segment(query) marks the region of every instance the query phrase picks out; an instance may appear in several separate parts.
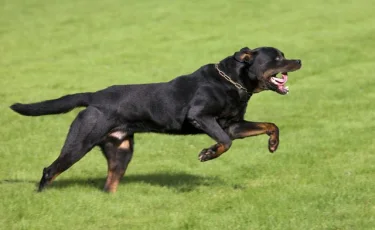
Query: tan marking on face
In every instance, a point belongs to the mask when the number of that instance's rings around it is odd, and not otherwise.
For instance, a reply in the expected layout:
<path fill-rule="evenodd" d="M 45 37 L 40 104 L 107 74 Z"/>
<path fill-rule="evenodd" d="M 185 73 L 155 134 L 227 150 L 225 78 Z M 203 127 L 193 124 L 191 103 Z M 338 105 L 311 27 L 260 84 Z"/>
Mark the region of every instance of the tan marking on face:
<path fill-rule="evenodd" d="M 278 73 L 280 72 L 276 70 L 278 69 L 270 69 L 266 71 L 265 71 L 263 75 L 263 77 L 267 78 L 274 74 Z"/>
<path fill-rule="evenodd" d="M 253 91 L 253 93 L 258 93 L 264 91 L 264 89 L 260 88 L 255 88 Z"/>
<path fill-rule="evenodd" d="M 296 70 L 300 69 L 301 65 L 293 61 L 289 60 L 284 60 L 284 65 L 277 68 L 271 69 L 266 70 L 263 74 L 263 77 L 267 78 L 271 76 L 272 75 L 279 73 L 288 72 L 292 72 Z"/>

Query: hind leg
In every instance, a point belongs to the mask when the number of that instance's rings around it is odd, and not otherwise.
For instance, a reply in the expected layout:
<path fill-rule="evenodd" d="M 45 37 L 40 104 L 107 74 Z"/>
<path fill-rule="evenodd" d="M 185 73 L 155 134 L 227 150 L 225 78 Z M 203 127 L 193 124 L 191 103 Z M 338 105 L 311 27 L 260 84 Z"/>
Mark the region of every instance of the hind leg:
<path fill-rule="evenodd" d="M 88 108 L 80 112 L 73 122 L 71 126 L 64 145 L 58 158 L 49 166 L 43 170 L 43 174 L 39 184 L 39 191 L 42 191 L 46 185 L 50 183 L 60 174 L 66 170 L 79 160 L 96 145 L 101 142 L 103 138 L 108 132 L 112 126 L 112 125 L 104 115 L 103 113 L 96 108 L 92 107 L 88 107 Z"/>
<path fill-rule="evenodd" d="M 119 183 L 125 172 L 127 167 L 131 160 L 133 155 L 134 139 L 132 133 L 131 135 L 121 132 L 116 132 L 111 134 L 101 145 L 102 150 L 107 160 L 108 166 L 108 173 L 106 181 L 104 188 L 105 191 L 112 193 L 116 192 Z M 124 136 L 120 140 L 112 137 L 120 135 L 119 133 Z"/>

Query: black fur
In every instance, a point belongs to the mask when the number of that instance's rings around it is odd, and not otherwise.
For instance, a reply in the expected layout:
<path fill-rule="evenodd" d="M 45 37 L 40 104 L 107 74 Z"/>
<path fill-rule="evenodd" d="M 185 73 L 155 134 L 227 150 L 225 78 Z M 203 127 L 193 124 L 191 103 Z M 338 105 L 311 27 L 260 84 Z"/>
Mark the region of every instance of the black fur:
<path fill-rule="evenodd" d="M 37 116 L 51 114 L 59 114 L 68 112 L 77 107 L 85 107 L 89 106 L 91 93 L 77 93 L 79 94 L 67 95 L 57 99 L 42 101 L 44 102 L 40 102 L 28 104 L 14 103 L 10 108 L 15 111 L 23 115 L 28 116 Z"/>
<path fill-rule="evenodd" d="M 100 146 L 108 161 L 108 175 L 105 190 L 112 192 L 116 191 L 118 182 L 124 173 L 133 153 L 134 133 L 145 132 L 151 132 L 173 134 L 206 134 L 216 141 L 214 145 L 201 151 L 198 158 L 202 161 L 214 159 L 229 149 L 233 139 L 262 134 L 270 135 L 269 148 L 271 152 L 276 150 L 279 142 L 277 126 L 272 123 L 243 121 L 248 101 L 253 94 L 265 90 L 272 90 L 284 95 L 270 80 L 271 76 L 275 77 L 277 73 L 294 71 L 301 67 L 301 60 L 287 60 L 282 52 L 272 47 L 263 47 L 252 50 L 246 47 L 218 63 L 218 68 L 231 78 L 232 83 L 220 75 L 214 64 L 204 65 L 193 73 L 178 77 L 168 82 L 149 84 L 127 85 L 117 85 L 92 93 L 81 93 L 64 96 L 58 99 L 29 104 L 14 103 L 10 108 L 23 115 L 34 116 L 65 113 L 77 107 L 86 107 L 73 122 L 60 155 L 50 166 L 44 169 L 39 188 L 40 191 L 57 176 L 80 159 L 95 146 Z M 233 82 L 242 85 L 246 90 L 236 87 Z"/>

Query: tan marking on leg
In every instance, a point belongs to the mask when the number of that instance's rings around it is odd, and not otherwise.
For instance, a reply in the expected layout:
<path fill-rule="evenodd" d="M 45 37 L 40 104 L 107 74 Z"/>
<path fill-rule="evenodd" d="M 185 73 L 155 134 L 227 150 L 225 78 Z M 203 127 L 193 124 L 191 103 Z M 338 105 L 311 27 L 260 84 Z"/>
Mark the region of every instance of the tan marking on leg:
<path fill-rule="evenodd" d="M 265 130 L 249 130 L 245 132 L 240 134 L 241 137 L 245 137 L 254 136 L 260 135 L 265 133 Z"/>
<path fill-rule="evenodd" d="M 275 132 L 277 131 L 277 127 L 274 125 L 270 123 L 259 123 L 258 125 L 257 123 L 256 129 L 247 130 L 247 131 L 240 133 L 240 136 L 243 137 L 255 136 L 263 134 L 267 134 L 271 136 L 276 136 L 279 134 Z"/>
<path fill-rule="evenodd" d="M 119 179 L 116 178 L 115 180 L 111 181 L 111 182 L 108 187 L 107 191 L 111 193 L 115 193 L 117 190 L 118 185 L 119 183 Z"/>
<path fill-rule="evenodd" d="M 123 172 L 119 172 L 108 170 L 108 174 L 104 189 L 106 191 L 110 193 L 115 193 L 117 190 L 118 186 L 123 174 Z"/>
<path fill-rule="evenodd" d="M 121 149 L 129 149 L 130 147 L 130 141 L 128 140 L 124 140 L 119 146 L 118 148 Z"/>
<path fill-rule="evenodd" d="M 58 173 L 54 175 L 48 182 L 48 184 L 51 184 L 56 178 L 56 177 L 60 175 L 62 173 Z"/>
<path fill-rule="evenodd" d="M 220 156 L 220 155 L 226 151 L 226 149 L 224 145 L 220 143 L 218 143 L 218 146 L 216 150 L 216 155 Z"/>
<path fill-rule="evenodd" d="M 108 170 L 108 173 L 104 189 L 107 191 L 108 191 L 109 186 L 110 188 L 111 180 L 112 182 L 113 173 L 112 171 Z"/>
<path fill-rule="evenodd" d="M 113 172 L 109 170 L 106 182 L 104 189 L 106 191 L 110 193 L 115 193 L 117 190 L 118 185 L 120 181 L 121 177 L 114 172 Z"/>

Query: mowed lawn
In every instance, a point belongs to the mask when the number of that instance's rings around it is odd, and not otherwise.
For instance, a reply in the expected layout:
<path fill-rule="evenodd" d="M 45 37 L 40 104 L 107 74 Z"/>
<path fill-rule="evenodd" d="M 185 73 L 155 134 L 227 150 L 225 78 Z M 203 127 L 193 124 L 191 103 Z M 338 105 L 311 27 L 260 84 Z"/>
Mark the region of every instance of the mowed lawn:
<path fill-rule="evenodd" d="M 375 79 L 374 75 L 375 53 L 375 13 L 372 1 L 294 1 L 288 0 L 270 1 L 233 1 L 215 0 L 193 1 L 79 0 L 52 1 L 42 0 L 0 0 L 0 107 L 0 229 L 256 229 L 288 230 L 293 229 L 348 229 L 352 230 L 375 229 L 375 104 Z M 11 111 L 8 106 L 15 102 L 33 102 L 78 92 L 95 91 L 111 85 L 167 81 L 179 75 L 193 72 L 202 65 L 217 62 L 245 46 L 252 48 L 260 46 L 276 46 L 290 58 L 302 58 L 303 66 L 300 71 L 289 74 L 290 95 L 282 96 L 272 92 L 265 92 L 252 96 L 246 116 L 248 120 L 274 122 L 280 127 L 281 143 L 278 151 L 272 155 L 267 149 L 267 135 L 235 141 L 229 151 L 216 160 L 200 163 L 197 158 L 198 153 L 215 142 L 206 136 L 172 136 L 153 134 L 135 135 L 135 155 L 116 194 L 107 194 L 102 191 L 107 171 L 106 162 L 99 150 L 95 149 L 62 175 L 44 193 L 36 193 L 36 187 L 44 167 L 48 166 L 58 155 L 71 122 L 80 109 L 59 116 L 23 117 Z"/>

